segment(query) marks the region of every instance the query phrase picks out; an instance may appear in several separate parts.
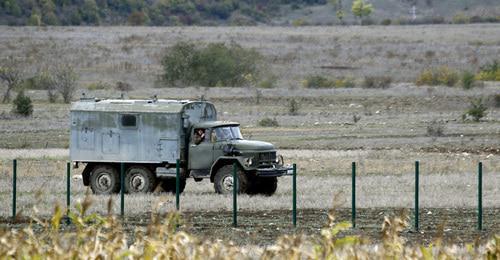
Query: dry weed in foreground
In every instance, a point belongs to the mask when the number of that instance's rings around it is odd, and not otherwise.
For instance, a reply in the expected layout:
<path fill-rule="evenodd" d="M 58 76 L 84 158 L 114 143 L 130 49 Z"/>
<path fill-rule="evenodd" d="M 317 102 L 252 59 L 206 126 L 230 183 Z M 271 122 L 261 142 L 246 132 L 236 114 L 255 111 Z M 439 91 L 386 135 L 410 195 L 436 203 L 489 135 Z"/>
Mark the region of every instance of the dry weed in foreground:
<path fill-rule="evenodd" d="M 128 238 L 120 221 L 111 213 L 104 217 L 96 214 L 89 215 L 86 213 L 91 201 L 87 199 L 78 206 L 79 211 L 70 215 L 74 228 L 59 225 L 63 220 L 63 211 L 57 205 L 51 221 L 42 221 L 33 217 L 30 225 L 21 229 L 0 230 L 0 259 L 74 259 L 78 258 L 89 259 L 134 259 L 138 258 L 153 259 L 320 259 L 366 259 L 370 258 L 389 259 L 464 259 L 480 258 L 487 259 L 500 259 L 500 236 L 496 236 L 483 247 L 477 244 L 442 246 L 439 237 L 434 245 L 426 246 L 406 246 L 399 233 L 408 226 L 407 216 L 386 218 L 382 227 L 383 240 L 381 244 L 371 244 L 357 236 L 342 236 L 338 234 L 351 227 L 348 222 L 335 223 L 334 211 L 330 211 L 328 227 L 322 230 L 319 239 L 310 239 L 301 235 L 283 236 L 273 245 L 263 249 L 253 251 L 226 242 L 216 241 L 202 241 L 194 236 L 177 229 L 182 223 L 179 213 L 174 212 L 166 215 L 152 214 L 149 226 L 144 230 L 136 229 L 133 239 Z"/>

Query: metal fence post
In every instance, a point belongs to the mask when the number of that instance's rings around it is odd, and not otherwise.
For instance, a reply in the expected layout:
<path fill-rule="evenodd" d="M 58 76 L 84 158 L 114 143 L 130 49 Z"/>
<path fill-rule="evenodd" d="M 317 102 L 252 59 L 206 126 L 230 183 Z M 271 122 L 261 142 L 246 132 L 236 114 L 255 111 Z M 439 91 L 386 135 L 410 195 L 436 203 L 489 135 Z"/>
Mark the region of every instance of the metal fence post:
<path fill-rule="evenodd" d="M 179 197 L 180 189 L 180 161 L 178 158 L 176 161 L 176 210 L 179 210 L 180 208 L 180 195 Z"/>
<path fill-rule="evenodd" d="M 233 227 L 237 227 L 237 202 L 238 184 L 237 167 L 236 163 L 233 163 Z"/>
<path fill-rule="evenodd" d="M 352 227 L 355 228 L 356 226 L 356 184 L 356 163 L 354 162 L 352 162 L 352 196 L 351 200 L 352 204 L 351 213 L 351 217 Z"/>
<path fill-rule="evenodd" d="M 67 192 L 67 197 L 66 195 L 67 204 L 66 220 L 67 224 L 70 224 L 69 211 L 70 213 L 70 196 L 71 186 L 70 181 L 71 175 L 70 162 L 67 162 L 67 186 L 66 184 Z"/>
<path fill-rule="evenodd" d="M 293 226 L 295 227 L 297 226 L 296 201 L 296 174 L 297 176 L 296 167 L 297 169 L 295 162 L 293 165 L 293 176 L 292 183 L 293 195 L 293 199 L 292 218 Z"/>
<path fill-rule="evenodd" d="M 415 213 L 414 220 L 415 220 L 414 225 L 415 230 L 418 231 L 419 229 L 419 161 L 415 161 L 415 202 L 414 215 Z"/>
<path fill-rule="evenodd" d="M 125 167 L 123 162 L 121 163 L 120 164 L 120 187 L 121 185 L 120 192 L 120 201 L 121 217 L 124 218 L 124 189 L 125 185 L 124 184 L 125 180 L 124 175 L 124 169 Z"/>
<path fill-rule="evenodd" d="M 13 191 L 12 212 L 12 218 L 15 219 L 16 215 L 16 195 L 17 177 L 17 159 L 14 159 L 13 162 L 13 183 L 12 181 L 13 189 L 12 187 Z"/>
<path fill-rule="evenodd" d="M 479 162 L 478 167 L 478 227 L 477 225 L 478 230 L 482 230 L 482 224 L 483 220 L 482 219 L 483 215 L 482 202 L 482 162 Z"/>

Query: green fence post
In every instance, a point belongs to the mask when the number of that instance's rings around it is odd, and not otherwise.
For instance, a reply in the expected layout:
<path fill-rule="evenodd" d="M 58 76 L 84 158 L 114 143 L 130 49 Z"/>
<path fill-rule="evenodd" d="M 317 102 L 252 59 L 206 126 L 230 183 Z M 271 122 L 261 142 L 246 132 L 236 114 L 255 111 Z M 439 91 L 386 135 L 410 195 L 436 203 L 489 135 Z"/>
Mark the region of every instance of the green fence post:
<path fill-rule="evenodd" d="M 293 197 L 292 220 L 294 228 L 295 227 L 297 226 L 296 205 L 296 174 L 297 176 L 296 169 L 296 165 L 294 162 L 293 167 L 293 177 L 292 181 Z"/>
<path fill-rule="evenodd" d="M 478 230 L 482 230 L 482 219 L 483 215 L 482 202 L 482 162 L 479 162 L 478 167 L 478 227 L 477 225 Z"/>
<path fill-rule="evenodd" d="M 178 158 L 176 161 L 176 210 L 178 211 L 180 208 L 180 198 L 179 194 L 180 190 L 180 161 Z"/>
<path fill-rule="evenodd" d="M 235 162 L 233 165 L 233 227 L 237 227 L 237 201 L 238 185 L 237 166 Z"/>
<path fill-rule="evenodd" d="M 414 215 L 415 213 L 414 220 L 414 227 L 417 232 L 419 229 L 419 161 L 415 161 L 415 202 Z"/>
<path fill-rule="evenodd" d="M 121 185 L 120 192 L 120 198 L 121 204 L 120 202 L 121 213 L 121 217 L 124 218 L 124 190 L 125 184 L 124 186 L 125 180 L 124 175 L 124 170 L 125 166 L 123 162 L 121 163 L 120 164 L 120 187 Z"/>
<path fill-rule="evenodd" d="M 12 183 L 13 187 L 13 191 L 12 212 L 12 218 L 15 219 L 16 215 L 16 195 L 17 177 L 17 159 L 14 159 L 13 162 L 13 181 Z"/>
<path fill-rule="evenodd" d="M 67 224 L 70 224 L 69 211 L 70 213 L 70 196 L 71 186 L 70 181 L 71 175 L 70 162 L 67 162 L 67 186 L 66 184 L 67 192 L 67 197 L 66 195 L 67 204 L 66 220 Z"/>
<path fill-rule="evenodd" d="M 352 227 L 355 228 L 356 226 L 356 187 L 356 183 L 355 179 L 356 175 L 356 163 L 354 162 L 352 162 L 352 196 L 351 200 L 352 204 L 351 213 L 351 217 Z"/>

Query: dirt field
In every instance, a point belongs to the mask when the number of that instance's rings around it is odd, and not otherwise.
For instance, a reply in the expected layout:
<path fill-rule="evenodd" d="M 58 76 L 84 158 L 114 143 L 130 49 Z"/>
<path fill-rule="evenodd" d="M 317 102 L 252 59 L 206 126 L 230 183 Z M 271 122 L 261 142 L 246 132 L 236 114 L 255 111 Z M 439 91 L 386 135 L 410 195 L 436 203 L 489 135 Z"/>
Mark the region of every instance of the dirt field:
<path fill-rule="evenodd" d="M 230 239 L 239 244 L 270 244 L 278 235 L 297 232 L 315 236 L 326 222 L 326 211 L 335 203 L 340 220 L 349 220 L 351 162 L 358 162 L 357 196 L 359 228 L 349 231 L 376 240 L 384 215 L 395 214 L 398 208 L 412 209 L 414 189 L 414 163 L 417 159 L 421 164 L 420 192 L 422 233 L 404 232 L 409 241 L 430 241 L 445 221 L 444 234 L 448 240 L 473 242 L 476 237 L 483 239 L 499 232 L 500 184 L 500 109 L 494 105 L 494 96 L 500 93 L 500 82 L 485 82 L 483 87 L 466 90 L 460 88 L 417 86 L 411 83 L 421 69 L 440 65 L 473 70 L 497 57 L 500 52 L 500 28 L 495 25 L 473 25 L 459 26 L 428 26 L 263 28 L 259 27 L 243 28 L 129 28 L 125 27 L 79 28 L 20 28 L 0 27 L 0 52 L 2 56 L 10 54 L 22 56 L 33 65 L 25 68 L 32 71 L 57 57 L 75 65 L 79 74 L 81 91 L 96 97 L 116 97 L 120 94 L 111 89 L 88 91 L 87 84 L 103 81 L 112 84 L 119 80 L 131 83 L 135 89 L 127 94 L 132 98 L 147 98 L 155 94 L 162 98 L 185 99 L 199 99 L 202 95 L 215 104 L 220 119 L 241 122 L 244 138 L 273 142 L 289 163 L 298 163 L 298 192 L 299 228 L 293 231 L 290 224 L 291 194 L 291 177 L 280 178 L 278 192 L 272 197 L 240 196 L 241 227 L 234 229 L 230 228 L 231 197 L 215 195 L 209 182 L 196 183 L 189 181 L 180 202 L 186 223 L 185 230 L 207 237 L 217 234 L 222 239 Z M 0 104 L 0 212 L 1 227 L 13 227 L 6 220 L 11 213 L 11 159 L 19 158 L 18 210 L 23 216 L 36 215 L 48 217 L 56 204 L 65 205 L 65 166 L 68 159 L 69 105 L 46 103 L 46 92 L 31 90 L 26 93 L 35 100 L 33 117 L 21 118 L 11 114 L 12 104 Z M 277 87 L 273 89 L 239 88 L 153 88 L 161 69 L 158 58 L 165 47 L 186 39 L 201 42 L 234 41 L 263 52 L 270 65 L 270 71 L 278 76 Z M 397 82 L 383 89 L 303 89 L 300 82 L 309 74 L 333 76 L 345 75 L 360 79 L 367 75 L 389 75 Z M 126 209 L 130 230 L 145 225 L 146 215 L 156 207 L 165 212 L 174 209 L 174 196 L 158 192 L 151 195 L 126 196 Z M 483 196 L 485 232 L 475 232 L 475 209 L 477 201 L 477 164 L 481 160 L 484 165 Z M 479 123 L 461 119 L 473 99 L 481 98 L 488 107 L 487 114 Z M 83 200 L 86 190 L 80 178 L 80 169 L 72 171 L 72 207 Z M 107 196 L 93 196 L 92 212 L 106 213 Z M 324 70 L 321 65 L 347 65 L 357 68 L 348 71 Z M 263 118 L 276 118 L 280 127 L 262 127 L 257 123 Z M 300 105 L 297 116 L 289 114 L 289 104 L 292 99 Z M 119 212 L 118 196 L 113 196 L 113 212 Z M 428 128 L 438 127 L 442 134 L 432 134 Z"/>

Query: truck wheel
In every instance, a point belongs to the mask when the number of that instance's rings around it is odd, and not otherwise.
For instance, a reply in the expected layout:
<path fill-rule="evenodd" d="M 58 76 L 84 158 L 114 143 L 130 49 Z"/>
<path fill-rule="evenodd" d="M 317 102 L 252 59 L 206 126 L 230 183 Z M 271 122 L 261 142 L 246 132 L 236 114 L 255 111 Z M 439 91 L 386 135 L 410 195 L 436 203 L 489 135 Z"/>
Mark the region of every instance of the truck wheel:
<path fill-rule="evenodd" d="M 217 193 L 222 194 L 228 194 L 233 192 L 233 165 L 227 165 L 220 168 L 217 172 L 214 179 L 214 188 Z M 242 169 L 238 167 L 237 171 L 239 183 L 239 188 L 238 193 L 246 193 L 248 189 L 248 179 L 246 173 Z"/>
<path fill-rule="evenodd" d="M 117 193 L 120 189 L 120 181 L 118 171 L 114 167 L 107 165 L 98 165 L 93 168 L 91 173 L 90 180 L 90 185 L 92 190 L 94 194 L 108 194 Z"/>
<path fill-rule="evenodd" d="M 174 178 L 170 178 L 166 179 L 163 179 L 161 185 L 162 189 L 166 192 L 173 193 L 175 194 L 176 190 L 176 179 Z M 182 178 L 181 177 L 180 182 L 179 193 L 181 193 L 184 191 L 186 184 L 186 179 Z"/>
<path fill-rule="evenodd" d="M 147 168 L 143 166 L 131 166 L 126 170 L 125 177 L 125 191 L 128 193 L 149 193 L 153 191 L 156 185 L 156 178 L 154 174 Z"/>
<path fill-rule="evenodd" d="M 277 177 L 269 177 L 267 178 L 260 178 L 259 182 L 258 193 L 262 194 L 263 195 L 270 196 L 274 194 L 276 192 L 277 188 Z"/>

